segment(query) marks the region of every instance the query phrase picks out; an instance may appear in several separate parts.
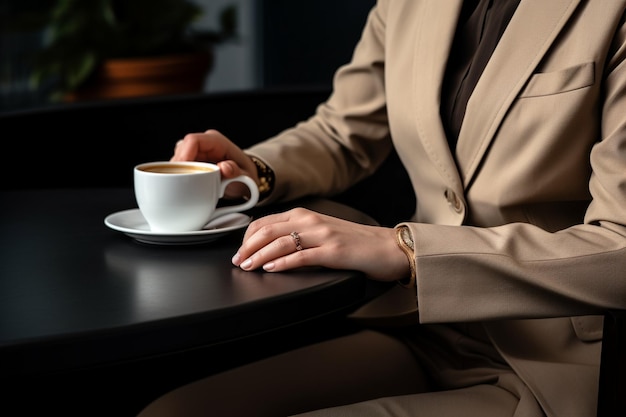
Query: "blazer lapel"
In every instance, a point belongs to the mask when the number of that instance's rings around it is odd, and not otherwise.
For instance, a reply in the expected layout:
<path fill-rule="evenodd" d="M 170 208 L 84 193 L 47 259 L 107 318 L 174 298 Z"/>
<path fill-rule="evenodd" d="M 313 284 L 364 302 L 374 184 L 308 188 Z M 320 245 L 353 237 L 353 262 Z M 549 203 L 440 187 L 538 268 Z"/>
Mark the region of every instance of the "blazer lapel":
<path fill-rule="evenodd" d="M 469 185 L 499 126 L 511 105 L 556 37 L 581 0 L 522 0 L 519 5 L 474 90 L 468 103 L 456 150 L 457 161 L 465 188 Z"/>
<path fill-rule="evenodd" d="M 447 60 L 454 36 L 457 22 L 462 7 L 462 0 L 456 0 L 452 6 L 450 1 L 435 0 L 419 3 L 421 11 L 417 16 L 418 21 L 414 23 L 419 28 L 416 38 L 414 61 L 415 73 L 420 74 L 415 80 L 413 92 L 413 106 L 417 131 L 427 153 L 440 173 L 456 191 L 462 194 L 462 186 L 458 172 L 446 138 L 439 111 L 441 90 Z"/>

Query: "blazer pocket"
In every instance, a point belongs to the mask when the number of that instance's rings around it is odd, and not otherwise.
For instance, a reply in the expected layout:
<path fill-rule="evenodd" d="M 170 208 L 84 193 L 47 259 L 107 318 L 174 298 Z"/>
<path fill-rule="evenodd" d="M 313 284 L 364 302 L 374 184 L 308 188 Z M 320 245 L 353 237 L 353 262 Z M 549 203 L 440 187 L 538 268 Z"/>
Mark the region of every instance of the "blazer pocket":
<path fill-rule="evenodd" d="M 521 93 L 519 98 L 526 98 L 558 94 L 586 87 L 593 85 L 595 81 L 595 66 L 594 62 L 589 62 L 562 70 L 551 72 L 534 74 L 530 79 L 527 85 Z"/>

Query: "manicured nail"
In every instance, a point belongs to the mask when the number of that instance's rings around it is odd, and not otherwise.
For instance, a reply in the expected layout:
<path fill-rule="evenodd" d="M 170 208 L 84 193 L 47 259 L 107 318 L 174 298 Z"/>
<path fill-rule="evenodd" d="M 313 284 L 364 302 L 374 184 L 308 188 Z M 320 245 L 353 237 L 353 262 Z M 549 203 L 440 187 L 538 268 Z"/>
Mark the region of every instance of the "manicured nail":
<path fill-rule="evenodd" d="M 242 263 L 241 263 L 240 267 L 245 270 L 249 268 L 252 264 L 252 260 L 249 258 Z"/>
<path fill-rule="evenodd" d="M 270 262 L 263 265 L 263 269 L 266 271 L 271 271 L 275 268 L 275 264 L 274 262 Z"/>
<path fill-rule="evenodd" d="M 240 255 L 238 252 L 232 257 L 231 261 L 235 266 L 239 266 L 240 260 Z"/>

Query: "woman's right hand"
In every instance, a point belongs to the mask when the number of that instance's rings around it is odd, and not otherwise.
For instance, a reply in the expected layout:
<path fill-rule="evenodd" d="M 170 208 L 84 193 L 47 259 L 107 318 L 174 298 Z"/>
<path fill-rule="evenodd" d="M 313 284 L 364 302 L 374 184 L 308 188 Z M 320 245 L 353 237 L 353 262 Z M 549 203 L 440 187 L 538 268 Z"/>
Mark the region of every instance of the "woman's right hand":
<path fill-rule="evenodd" d="M 176 143 L 174 154 L 170 161 L 199 161 L 215 163 L 219 166 L 223 178 L 232 178 L 241 175 L 246 175 L 250 177 L 258 184 L 258 177 L 256 167 L 249 156 L 240 148 L 217 130 L 210 129 L 203 133 L 190 133 Z M 228 185 L 225 195 L 226 198 L 240 198 L 248 194 L 248 188 L 243 184 L 236 182 Z"/>

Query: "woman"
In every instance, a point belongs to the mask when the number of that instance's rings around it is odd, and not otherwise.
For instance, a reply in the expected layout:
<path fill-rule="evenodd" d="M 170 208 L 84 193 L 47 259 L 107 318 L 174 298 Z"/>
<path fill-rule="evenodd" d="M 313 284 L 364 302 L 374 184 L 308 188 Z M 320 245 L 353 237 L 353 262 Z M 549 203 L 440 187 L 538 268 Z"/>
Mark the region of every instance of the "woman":
<path fill-rule="evenodd" d="M 177 143 L 173 160 L 218 160 L 225 178 L 245 173 L 258 181 L 266 204 L 311 195 L 332 195 L 374 172 L 394 146 L 410 177 L 417 200 L 414 217 L 392 228 L 358 225 L 299 209 L 261 218 L 250 225 L 232 263 L 245 271 L 260 268 L 272 272 L 310 265 L 361 270 L 374 280 L 399 281 L 415 293 L 420 323 L 405 330 L 403 342 L 376 332 L 366 332 L 295 351 L 191 384 L 162 397 L 144 411 L 148 415 L 202 415 L 216 411 L 216 415 L 283 415 L 323 408 L 310 415 L 327 416 L 591 416 L 595 414 L 602 319 L 595 315 L 603 308 L 626 308 L 626 112 L 626 0 L 477 1 L 380 0 L 371 12 L 351 62 L 336 72 L 333 94 L 309 120 L 245 151 L 216 131 L 188 135 Z M 247 414 L 234 406 L 218 407 L 229 389 L 239 398 L 260 400 Z M 331 363 L 341 369 L 324 373 L 323 366 Z M 243 190 L 232 188 L 229 195 L 238 197 Z"/>

